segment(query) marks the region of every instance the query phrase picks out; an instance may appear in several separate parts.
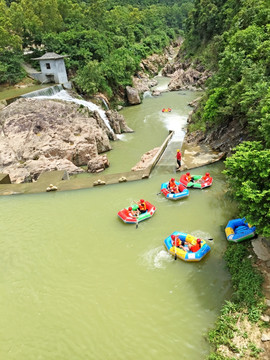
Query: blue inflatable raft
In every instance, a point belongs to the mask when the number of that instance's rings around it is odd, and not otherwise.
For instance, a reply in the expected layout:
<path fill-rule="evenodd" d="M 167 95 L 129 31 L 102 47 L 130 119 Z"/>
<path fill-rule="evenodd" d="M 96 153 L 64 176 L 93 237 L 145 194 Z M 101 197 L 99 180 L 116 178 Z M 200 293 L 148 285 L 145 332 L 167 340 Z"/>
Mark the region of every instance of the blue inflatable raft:
<path fill-rule="evenodd" d="M 197 242 L 197 237 L 192 236 L 192 235 L 176 231 L 175 231 L 164 240 L 164 243 L 167 250 L 173 255 L 178 257 L 178 258 L 187 262 L 197 262 L 201 260 L 211 249 L 209 245 L 203 240 L 201 238 L 201 248 L 195 252 L 190 251 L 187 244 L 186 246 L 185 244 L 185 250 L 181 248 L 177 247 L 175 247 L 172 243 L 171 235 L 175 235 L 176 236 L 181 240 L 194 246 Z"/>
<path fill-rule="evenodd" d="M 169 199 L 174 200 L 178 200 L 183 198 L 189 196 L 189 191 L 186 187 L 183 191 L 179 191 L 178 193 L 172 193 L 168 190 L 168 186 L 169 182 L 165 182 L 167 183 L 162 183 L 161 187 L 161 191 L 166 198 Z M 177 188 L 180 184 L 179 182 L 175 182 L 175 183 L 177 186 Z"/>
<path fill-rule="evenodd" d="M 249 224 L 248 223 L 245 218 L 240 218 L 236 219 L 233 219 L 229 221 L 225 229 L 226 237 L 228 241 L 233 242 L 239 242 L 253 238 L 255 235 L 256 227 Z"/>

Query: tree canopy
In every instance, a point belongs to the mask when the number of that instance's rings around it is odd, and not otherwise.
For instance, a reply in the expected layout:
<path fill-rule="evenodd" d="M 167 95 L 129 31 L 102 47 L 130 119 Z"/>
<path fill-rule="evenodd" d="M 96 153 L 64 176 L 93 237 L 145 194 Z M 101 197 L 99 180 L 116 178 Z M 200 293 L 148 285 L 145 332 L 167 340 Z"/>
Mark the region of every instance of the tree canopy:
<path fill-rule="evenodd" d="M 0 70 L 6 71 L 14 49 L 22 54 L 23 50 L 34 50 L 32 57 L 37 57 L 47 51 L 69 56 L 66 62 L 70 77 L 81 92 L 91 95 L 98 91 L 103 91 L 110 97 L 125 85 L 131 85 L 131 77 L 139 68 L 140 60 L 153 53 L 159 53 L 174 39 L 180 34 L 184 27 L 185 19 L 192 6 L 193 0 L 136 0 L 111 0 L 107 1 L 103 0 L 0 0 L 0 62 Z M 6 77 L 0 77 L 0 83 L 8 80 L 9 70 Z M 6 51 L 10 51 L 9 56 L 1 57 Z M 16 80 L 10 77 L 10 83 Z M 90 74 L 89 69 L 94 72 Z"/>
<path fill-rule="evenodd" d="M 235 148 L 231 157 L 226 159 L 226 174 L 234 197 L 238 200 L 242 217 L 246 216 L 263 234 L 270 236 L 269 218 L 270 198 L 269 172 L 270 126 L 270 35 L 270 13 L 269 0 L 230 0 L 226 1 L 218 0 L 195 0 L 193 9 L 187 21 L 187 32 L 184 46 L 188 56 L 198 59 L 215 73 L 208 83 L 208 88 L 197 113 L 193 119 L 196 126 L 208 131 L 223 124 L 230 126 L 231 121 L 237 121 L 245 125 L 249 132 L 249 138 L 254 142 L 244 142 Z"/>

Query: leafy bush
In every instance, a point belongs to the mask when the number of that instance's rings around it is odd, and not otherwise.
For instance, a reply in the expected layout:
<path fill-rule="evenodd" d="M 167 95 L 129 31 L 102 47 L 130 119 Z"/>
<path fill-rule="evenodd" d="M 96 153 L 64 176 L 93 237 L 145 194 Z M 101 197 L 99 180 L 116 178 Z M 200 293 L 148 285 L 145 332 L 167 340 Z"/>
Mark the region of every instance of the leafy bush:
<path fill-rule="evenodd" d="M 5 52 L 0 53 L 0 83 L 3 83 L 14 84 L 18 82 L 24 77 L 26 76 L 26 74 L 24 70 L 21 66 L 22 60 L 22 54 L 19 52 L 7 51 L 3 51 Z"/>
<path fill-rule="evenodd" d="M 234 197 L 239 203 L 239 207 L 242 216 L 245 216 L 249 222 L 256 226 L 258 232 L 268 236 L 270 235 L 270 229 L 269 225 L 270 221 L 270 186 L 269 182 L 270 174 L 270 149 L 264 149 L 262 142 L 243 142 L 234 149 L 235 153 L 226 159 L 225 164 L 226 169 L 224 172 L 230 185 L 230 189 Z"/>
<path fill-rule="evenodd" d="M 241 243 L 243 244 L 228 244 L 228 246 L 225 255 L 225 259 L 227 263 L 227 266 L 231 274 L 231 278 L 234 291 L 233 296 L 233 300 L 235 304 L 243 308 L 247 308 L 251 313 L 254 312 L 254 308 L 258 309 L 258 305 L 263 296 L 262 292 L 262 288 L 263 278 L 260 272 L 255 269 L 252 265 L 251 258 L 248 257 L 249 253 L 248 248 L 248 244 Z"/>

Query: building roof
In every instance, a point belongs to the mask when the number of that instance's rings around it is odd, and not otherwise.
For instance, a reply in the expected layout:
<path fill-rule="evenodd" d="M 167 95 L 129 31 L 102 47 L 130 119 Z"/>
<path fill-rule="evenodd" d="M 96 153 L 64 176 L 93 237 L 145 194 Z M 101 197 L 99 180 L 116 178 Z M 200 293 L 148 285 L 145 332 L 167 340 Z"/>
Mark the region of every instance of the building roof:
<path fill-rule="evenodd" d="M 32 60 L 56 60 L 61 59 L 69 56 L 67 55 L 59 55 L 53 52 L 48 52 L 46 53 L 40 57 L 38 58 L 32 58 Z"/>

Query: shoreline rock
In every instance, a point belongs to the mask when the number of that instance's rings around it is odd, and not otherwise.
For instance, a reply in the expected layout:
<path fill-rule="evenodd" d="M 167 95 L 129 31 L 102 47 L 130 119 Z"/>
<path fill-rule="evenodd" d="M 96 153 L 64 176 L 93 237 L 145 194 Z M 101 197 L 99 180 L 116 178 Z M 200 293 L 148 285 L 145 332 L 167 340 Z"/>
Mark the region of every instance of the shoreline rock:
<path fill-rule="evenodd" d="M 71 102 L 48 100 L 43 100 L 32 98 L 22 98 L 10 104 L 0 111 L 0 172 L 9 174 L 12 183 L 18 183 L 35 181 L 42 172 L 54 170 L 66 170 L 70 175 L 85 171 L 81 168 L 92 161 L 90 168 L 100 170 L 100 154 L 111 150 L 110 140 L 117 140 L 116 135 L 106 125 L 103 120 L 97 112 L 91 112 L 86 108 Z M 110 123 L 117 133 L 133 132 L 126 124 L 123 116 L 114 111 L 108 112 Z M 108 165 L 106 161 L 102 163 Z M 96 161 L 96 166 L 92 165 Z"/>

